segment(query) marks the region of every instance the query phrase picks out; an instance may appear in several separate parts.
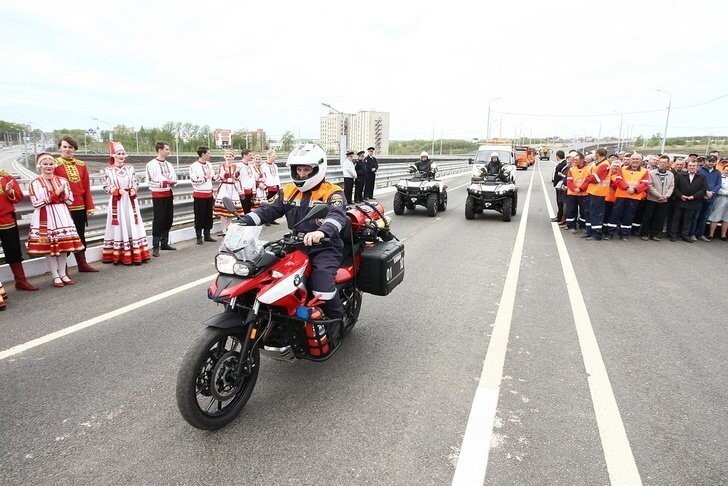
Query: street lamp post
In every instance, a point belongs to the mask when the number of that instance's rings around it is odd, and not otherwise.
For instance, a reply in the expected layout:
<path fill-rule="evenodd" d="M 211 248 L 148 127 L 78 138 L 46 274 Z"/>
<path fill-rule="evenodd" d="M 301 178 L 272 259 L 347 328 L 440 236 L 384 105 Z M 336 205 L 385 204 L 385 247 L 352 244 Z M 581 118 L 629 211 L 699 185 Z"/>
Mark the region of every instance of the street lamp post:
<path fill-rule="evenodd" d="M 598 123 L 599 123 L 599 127 L 597 140 L 597 144 L 596 149 L 598 150 L 600 146 L 601 133 L 602 125 L 601 121 L 595 120 L 594 121 Z"/>
<path fill-rule="evenodd" d="M 495 101 L 503 99 L 501 97 L 497 97 L 489 99 L 488 103 L 487 120 L 486 140 L 486 144 L 490 138 L 490 126 L 491 118 L 490 120 L 491 110 L 491 104 L 494 100 Z"/>
<path fill-rule="evenodd" d="M 667 133 L 670 113 L 671 107 L 671 101 L 672 93 L 661 89 L 657 89 L 658 92 L 661 92 L 669 95 L 669 99 L 666 118 L 665 127 L 663 135 L 662 145 L 661 150 L 661 154 L 664 154 L 665 152 L 666 137 Z"/>
<path fill-rule="evenodd" d="M 343 161 L 345 157 L 345 154 L 348 149 L 348 137 L 347 122 L 345 114 L 331 106 L 330 104 L 321 102 L 321 105 L 328 108 L 341 116 L 342 120 L 343 141 L 339 139 L 339 143 L 340 159 Z"/>

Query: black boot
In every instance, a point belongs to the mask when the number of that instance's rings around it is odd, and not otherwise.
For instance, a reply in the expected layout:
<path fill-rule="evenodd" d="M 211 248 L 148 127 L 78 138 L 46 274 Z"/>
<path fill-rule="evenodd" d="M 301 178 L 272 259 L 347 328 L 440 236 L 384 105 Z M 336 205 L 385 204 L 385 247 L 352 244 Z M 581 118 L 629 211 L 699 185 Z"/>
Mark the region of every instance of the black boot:
<path fill-rule="evenodd" d="M 161 241 L 160 249 L 163 250 L 177 250 L 176 248 L 168 244 L 169 237 L 169 233 L 167 232 L 162 236 Z"/>
<path fill-rule="evenodd" d="M 152 253 L 153 257 L 159 257 L 160 255 L 160 237 L 156 236 L 153 236 L 153 246 Z"/>
<path fill-rule="evenodd" d="M 203 240 L 200 229 L 196 229 L 196 244 L 199 245 L 203 245 Z"/>
<path fill-rule="evenodd" d="M 204 232 L 204 241 L 209 242 L 216 242 L 217 240 L 211 236 L 211 229 L 205 229 Z M 199 240 L 199 235 L 198 238 Z"/>

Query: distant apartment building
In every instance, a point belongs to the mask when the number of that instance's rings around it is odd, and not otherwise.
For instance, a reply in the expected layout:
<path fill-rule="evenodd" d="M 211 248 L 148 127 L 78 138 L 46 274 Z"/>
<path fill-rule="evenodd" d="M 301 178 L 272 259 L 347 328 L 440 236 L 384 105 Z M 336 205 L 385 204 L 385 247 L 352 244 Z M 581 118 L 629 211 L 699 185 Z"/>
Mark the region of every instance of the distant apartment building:
<path fill-rule="evenodd" d="M 214 129 L 213 134 L 216 148 L 230 148 L 232 145 L 232 130 L 228 129 Z"/>
<path fill-rule="evenodd" d="M 389 148 L 389 112 L 360 111 L 355 114 L 341 114 L 333 112 L 321 117 L 320 124 L 320 138 L 323 148 L 328 152 L 338 152 L 340 138 L 344 131 L 344 123 L 346 123 L 347 131 L 347 148 L 354 151 L 365 150 L 370 146 L 374 146 L 377 154 L 388 154 Z"/>

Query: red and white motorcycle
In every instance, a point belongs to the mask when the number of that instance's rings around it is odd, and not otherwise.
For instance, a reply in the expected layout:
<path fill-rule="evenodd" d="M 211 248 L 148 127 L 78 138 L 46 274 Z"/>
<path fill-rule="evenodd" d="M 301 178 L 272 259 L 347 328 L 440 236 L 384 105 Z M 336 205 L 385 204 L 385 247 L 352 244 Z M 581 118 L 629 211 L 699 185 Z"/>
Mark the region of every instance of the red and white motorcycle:
<path fill-rule="evenodd" d="M 343 257 L 335 281 L 346 315 L 339 319 L 326 319 L 320 308 L 321 302 L 308 291 L 307 283 L 312 271 L 308 255 L 302 250 L 303 236 L 294 230 L 277 240 L 265 243 L 257 239 L 262 227 L 240 225 L 234 222 L 230 225 L 216 259 L 216 267 L 219 274 L 208 290 L 208 297 L 225 306 L 224 311 L 207 320 L 202 335 L 190 345 L 182 361 L 178 375 L 176 393 L 178 407 L 182 416 L 190 425 L 202 429 L 218 429 L 232 421 L 245 405 L 252 393 L 258 376 L 261 354 L 283 361 L 302 359 L 325 362 L 338 350 L 347 332 L 357 323 L 362 303 L 362 292 L 383 295 L 389 294 L 404 279 L 404 245 L 396 239 L 389 229 L 390 220 L 379 203 L 373 202 L 348 206 L 347 211 L 351 224 L 342 234 L 345 244 Z M 303 221 L 323 219 L 330 210 L 326 204 L 313 205 Z"/>

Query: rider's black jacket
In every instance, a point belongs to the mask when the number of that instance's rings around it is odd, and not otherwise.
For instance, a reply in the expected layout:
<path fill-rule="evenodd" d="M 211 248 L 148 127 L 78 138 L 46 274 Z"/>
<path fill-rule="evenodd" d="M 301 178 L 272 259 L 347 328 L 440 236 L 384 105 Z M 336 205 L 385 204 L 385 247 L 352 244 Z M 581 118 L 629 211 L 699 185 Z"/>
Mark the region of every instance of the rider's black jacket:
<path fill-rule="evenodd" d="M 416 168 L 419 172 L 424 172 L 428 173 L 431 172 L 431 162 L 429 158 L 425 159 L 427 160 L 421 160 L 421 159 L 414 164 Z"/>

